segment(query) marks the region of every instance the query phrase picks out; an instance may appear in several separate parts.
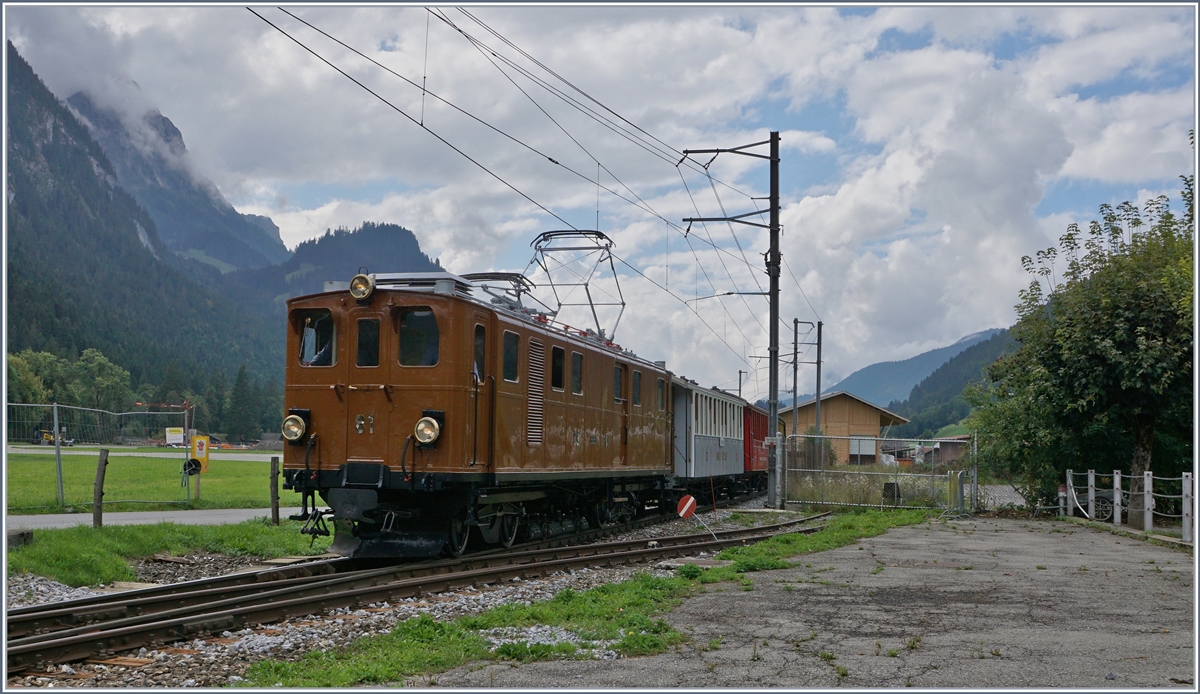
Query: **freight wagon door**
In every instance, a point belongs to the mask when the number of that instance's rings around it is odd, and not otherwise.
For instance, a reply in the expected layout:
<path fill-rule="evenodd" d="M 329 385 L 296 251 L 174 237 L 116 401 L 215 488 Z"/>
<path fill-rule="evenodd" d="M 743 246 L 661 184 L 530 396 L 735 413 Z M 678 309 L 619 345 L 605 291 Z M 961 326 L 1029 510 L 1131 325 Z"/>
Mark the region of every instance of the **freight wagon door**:
<path fill-rule="evenodd" d="M 350 359 L 348 364 L 347 431 L 347 461 L 383 463 L 387 458 L 390 405 L 391 394 L 388 390 L 390 360 L 380 359 L 384 351 L 382 343 L 392 332 L 381 330 L 382 322 L 378 313 L 366 307 L 350 311 Z"/>

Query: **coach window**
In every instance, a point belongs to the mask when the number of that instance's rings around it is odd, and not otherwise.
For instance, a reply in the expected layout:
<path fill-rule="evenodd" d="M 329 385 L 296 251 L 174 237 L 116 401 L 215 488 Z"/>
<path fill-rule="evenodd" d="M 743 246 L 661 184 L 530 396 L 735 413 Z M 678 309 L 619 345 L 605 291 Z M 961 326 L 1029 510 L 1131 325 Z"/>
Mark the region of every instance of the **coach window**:
<path fill-rule="evenodd" d="M 361 367 L 378 367 L 379 360 L 380 321 L 376 319 L 358 319 L 357 354 L 356 366 Z"/>
<path fill-rule="evenodd" d="M 552 388 L 560 391 L 564 389 L 565 349 L 558 347 L 552 347 L 551 372 L 552 377 L 551 382 Z"/>
<path fill-rule="evenodd" d="M 623 367 L 619 365 L 614 367 L 614 402 L 623 402 Z"/>
<path fill-rule="evenodd" d="M 583 354 L 576 352 L 572 352 L 571 390 L 573 394 L 581 395 L 583 392 L 582 378 L 583 366 Z"/>
<path fill-rule="evenodd" d="M 301 329 L 300 351 L 297 358 L 302 366 L 330 366 L 336 363 L 337 353 L 336 341 L 337 333 L 336 326 L 329 309 L 310 309 L 293 311 L 293 320 Z"/>
<path fill-rule="evenodd" d="M 641 401 L 640 393 L 641 387 L 641 371 L 634 371 L 632 377 L 631 394 L 632 404 L 635 406 L 641 406 Z"/>
<path fill-rule="evenodd" d="M 504 336 L 503 363 L 503 376 L 506 381 L 514 382 L 518 382 L 518 361 L 519 337 L 517 333 L 505 331 Z"/>
<path fill-rule="evenodd" d="M 665 394 L 665 383 L 664 379 L 657 379 L 658 411 L 665 411 L 665 403 L 666 399 Z"/>
<path fill-rule="evenodd" d="M 398 362 L 404 366 L 433 366 L 439 362 L 439 346 L 440 336 L 436 319 L 431 307 L 412 307 L 399 310 L 399 347 Z"/>

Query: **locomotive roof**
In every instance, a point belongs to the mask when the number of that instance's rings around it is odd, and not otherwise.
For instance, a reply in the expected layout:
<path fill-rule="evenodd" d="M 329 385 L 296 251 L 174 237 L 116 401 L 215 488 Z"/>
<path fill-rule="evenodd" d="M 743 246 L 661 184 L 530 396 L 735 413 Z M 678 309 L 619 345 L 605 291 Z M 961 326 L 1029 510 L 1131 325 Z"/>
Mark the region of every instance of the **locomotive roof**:
<path fill-rule="evenodd" d="M 436 272 L 371 273 L 377 290 L 395 290 L 453 295 L 461 299 L 485 306 L 501 314 L 522 320 L 547 330 L 560 332 L 569 337 L 622 354 L 626 358 L 638 360 L 665 370 L 665 362 L 650 362 L 590 329 L 582 330 L 556 322 L 552 314 L 525 306 L 511 298 L 512 292 L 495 293 L 495 283 L 518 285 L 526 292 L 534 285 L 520 273 L 477 273 L 464 276 L 444 271 Z M 349 281 L 325 281 L 323 294 L 348 291 Z"/>

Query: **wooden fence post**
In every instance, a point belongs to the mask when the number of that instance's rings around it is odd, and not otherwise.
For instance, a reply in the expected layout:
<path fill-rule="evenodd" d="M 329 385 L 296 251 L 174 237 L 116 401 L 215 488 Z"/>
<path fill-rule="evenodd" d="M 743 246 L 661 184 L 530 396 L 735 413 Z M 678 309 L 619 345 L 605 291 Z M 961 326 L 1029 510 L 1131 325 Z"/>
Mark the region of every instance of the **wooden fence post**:
<path fill-rule="evenodd" d="M 271 485 L 270 490 L 271 514 L 272 524 L 278 526 L 280 522 L 279 511 L 278 477 L 279 473 L 279 457 L 273 455 L 270 460 L 271 465 L 270 467 Z"/>
<path fill-rule="evenodd" d="M 93 507 L 93 527 L 98 528 L 102 528 L 103 501 L 102 498 L 104 494 L 104 482 L 109 449 L 100 449 L 99 453 L 97 470 L 94 484 Z"/>
<path fill-rule="evenodd" d="M 1123 501 L 1122 497 L 1121 474 L 1120 470 L 1114 470 L 1113 475 L 1114 482 L 1113 495 L 1113 524 L 1117 526 L 1121 525 L 1121 518 Z"/>
<path fill-rule="evenodd" d="M 1067 510 L 1067 517 L 1074 517 L 1075 495 L 1073 476 L 1073 471 L 1069 469 L 1066 472 L 1066 492 L 1067 496 L 1066 500 Z"/>
<path fill-rule="evenodd" d="M 1153 505 L 1154 503 L 1152 491 L 1153 485 L 1153 475 L 1151 471 L 1144 471 L 1143 496 L 1143 506 L 1144 522 L 1143 531 L 1150 532 L 1153 526 Z"/>

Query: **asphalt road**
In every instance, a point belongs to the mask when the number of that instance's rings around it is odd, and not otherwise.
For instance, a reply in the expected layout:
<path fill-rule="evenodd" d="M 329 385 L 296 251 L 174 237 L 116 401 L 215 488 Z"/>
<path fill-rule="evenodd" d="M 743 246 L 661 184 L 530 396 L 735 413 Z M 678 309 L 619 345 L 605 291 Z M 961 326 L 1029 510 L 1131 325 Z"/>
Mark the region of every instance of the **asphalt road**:
<path fill-rule="evenodd" d="M 752 591 L 735 584 L 708 587 L 663 617 L 691 641 L 658 656 L 602 661 L 561 660 L 523 664 L 472 665 L 436 676 L 437 687 L 576 688 L 733 688 L 934 687 L 1007 690 L 1018 687 L 1098 688 L 1179 687 L 1195 691 L 1193 558 L 1190 554 L 1060 521 L 980 519 L 905 527 L 838 549 L 805 556 L 802 567 L 745 574 L 753 583 Z M 431 684 L 420 678 L 405 685 Z"/>
<path fill-rule="evenodd" d="M 265 451 L 261 452 L 239 451 L 225 451 L 210 448 L 209 460 L 260 461 L 269 462 L 271 455 L 282 457 L 282 451 Z M 182 449 L 168 449 L 158 452 L 124 450 L 118 447 L 111 447 L 109 456 L 117 456 L 184 459 L 186 450 Z M 7 454 L 37 454 L 54 456 L 54 449 L 50 446 L 16 446 L 10 445 L 6 447 Z M 95 458 L 99 451 L 95 448 L 89 449 L 73 447 L 60 447 L 61 454 L 65 456 L 88 456 Z"/>
<path fill-rule="evenodd" d="M 235 523 L 258 517 L 270 516 L 270 508 L 260 509 L 228 509 L 128 512 L 104 512 L 102 520 L 105 525 L 119 525 L 150 524 L 166 522 L 188 525 L 210 525 Z M 4 520 L 5 530 L 52 528 L 61 528 L 79 525 L 92 525 L 92 512 L 69 514 L 7 515 Z M 281 519 L 300 512 L 300 508 L 280 508 Z"/>

